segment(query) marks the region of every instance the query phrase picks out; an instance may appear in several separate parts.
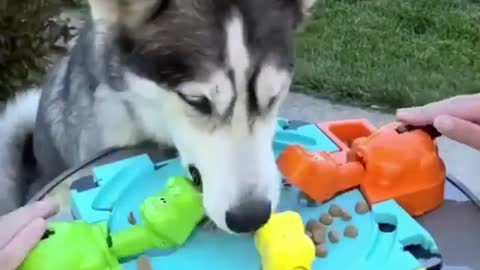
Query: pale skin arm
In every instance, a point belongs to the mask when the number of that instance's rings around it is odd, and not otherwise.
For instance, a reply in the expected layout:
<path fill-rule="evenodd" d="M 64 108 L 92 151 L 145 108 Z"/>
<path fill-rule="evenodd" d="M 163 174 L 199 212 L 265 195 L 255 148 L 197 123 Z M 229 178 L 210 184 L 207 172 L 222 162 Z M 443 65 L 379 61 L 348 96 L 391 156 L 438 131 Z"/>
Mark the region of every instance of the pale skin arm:
<path fill-rule="evenodd" d="M 413 125 L 424 125 L 433 124 L 440 133 L 451 139 L 476 149 L 480 151 L 480 94 L 463 95 L 428 104 L 424 106 L 409 108 L 405 108 L 397 110 L 397 119 L 402 122 Z"/>
<path fill-rule="evenodd" d="M 31 204 L 18 209 L 10 213 L 0 217 L 0 264 L 2 269 L 9 270 L 14 270 L 19 267 L 32 248 L 39 242 L 47 228 L 47 223 L 46 219 L 56 214 L 58 210 L 58 206 L 52 202 L 48 201 L 43 201 Z"/>

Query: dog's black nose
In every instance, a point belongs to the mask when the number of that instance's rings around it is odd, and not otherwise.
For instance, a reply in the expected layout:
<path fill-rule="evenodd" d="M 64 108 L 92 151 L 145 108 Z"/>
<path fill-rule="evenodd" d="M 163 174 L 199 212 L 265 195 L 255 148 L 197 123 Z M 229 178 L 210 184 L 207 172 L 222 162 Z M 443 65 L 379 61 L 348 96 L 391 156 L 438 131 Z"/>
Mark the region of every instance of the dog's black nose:
<path fill-rule="evenodd" d="M 249 233 L 254 232 L 261 228 L 269 220 L 271 213 L 271 203 L 267 201 L 263 200 L 248 200 L 234 207 L 227 211 L 226 216 L 226 223 L 229 229 L 236 233 Z"/>

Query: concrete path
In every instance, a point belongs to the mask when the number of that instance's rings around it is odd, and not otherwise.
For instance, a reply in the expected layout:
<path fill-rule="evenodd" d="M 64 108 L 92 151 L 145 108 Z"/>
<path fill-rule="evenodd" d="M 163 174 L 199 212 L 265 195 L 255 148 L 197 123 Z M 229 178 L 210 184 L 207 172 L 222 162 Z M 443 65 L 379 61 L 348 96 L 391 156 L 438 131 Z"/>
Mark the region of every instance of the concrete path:
<path fill-rule="evenodd" d="M 281 115 L 290 119 L 301 120 L 312 122 L 328 121 L 335 120 L 361 118 L 365 118 L 375 125 L 380 126 L 395 120 L 394 115 L 383 113 L 376 111 L 335 104 L 325 100 L 316 99 L 306 95 L 295 93 L 291 93 L 281 111 Z M 446 164 L 448 173 L 456 178 L 471 190 L 475 194 L 480 198 L 480 152 L 445 138 L 439 138 L 439 147 L 442 157 Z"/>

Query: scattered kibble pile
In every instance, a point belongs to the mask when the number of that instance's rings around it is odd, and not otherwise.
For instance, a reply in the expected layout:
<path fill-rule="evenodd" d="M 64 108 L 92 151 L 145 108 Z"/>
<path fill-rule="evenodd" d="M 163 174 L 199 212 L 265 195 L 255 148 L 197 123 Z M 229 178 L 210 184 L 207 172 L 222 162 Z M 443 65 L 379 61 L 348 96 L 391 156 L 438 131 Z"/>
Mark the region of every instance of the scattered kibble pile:
<path fill-rule="evenodd" d="M 322 214 L 318 220 L 310 219 L 306 225 L 306 233 L 313 241 L 316 247 L 316 256 L 324 258 L 328 255 L 328 251 L 326 243 L 327 239 L 332 243 L 337 243 L 341 241 L 342 237 L 351 238 L 356 238 L 359 234 L 358 228 L 354 225 L 350 224 L 345 227 L 343 234 L 335 229 L 329 229 L 329 226 L 331 226 L 337 218 L 347 222 L 352 220 L 352 214 L 346 209 L 332 203 L 327 213 Z M 370 209 L 369 205 L 364 201 L 359 201 L 355 207 L 355 213 L 362 215 L 368 213 Z"/>

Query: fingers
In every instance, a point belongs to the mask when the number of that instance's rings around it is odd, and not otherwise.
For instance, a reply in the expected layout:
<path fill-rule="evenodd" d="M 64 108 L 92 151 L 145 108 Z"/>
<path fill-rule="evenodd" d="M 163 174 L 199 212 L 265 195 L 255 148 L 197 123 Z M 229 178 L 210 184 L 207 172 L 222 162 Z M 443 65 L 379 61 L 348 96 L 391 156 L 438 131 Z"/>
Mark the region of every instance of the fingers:
<path fill-rule="evenodd" d="M 434 125 L 439 132 L 453 140 L 454 140 L 479 150 L 480 150 L 480 125 L 458 118 L 452 116 L 446 115 L 441 115 L 434 120 Z"/>
<path fill-rule="evenodd" d="M 421 126 L 432 124 L 436 116 L 440 114 L 446 112 L 438 111 L 429 106 L 422 107 L 416 107 L 401 109 L 397 110 L 397 120 L 410 124 L 410 125 Z"/>
<path fill-rule="evenodd" d="M 15 235 L 15 236 L 4 248 L 0 249 L 0 262 L 2 265 L 2 269 L 11 270 L 17 269 L 22 263 L 26 257 L 29 252 L 33 249 L 40 240 L 42 236 L 47 228 L 47 222 L 41 218 L 35 218 L 31 223 L 27 225 Z"/>
<path fill-rule="evenodd" d="M 435 118 L 441 115 L 449 115 L 469 121 L 480 123 L 480 95 L 466 95 L 458 96 L 437 102 L 431 103 L 424 106 L 405 108 L 397 110 L 397 120 L 413 125 L 425 125 L 432 124 Z"/>
<path fill-rule="evenodd" d="M 40 201 L 20 208 L 10 213 L 0 217 L 0 248 L 4 246 L 15 236 L 17 232 L 37 218 L 41 218 L 46 219 L 54 215 L 58 212 L 58 205 L 50 201 Z"/>

